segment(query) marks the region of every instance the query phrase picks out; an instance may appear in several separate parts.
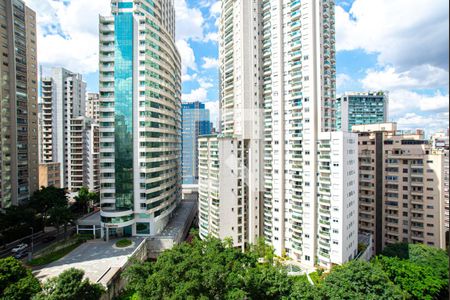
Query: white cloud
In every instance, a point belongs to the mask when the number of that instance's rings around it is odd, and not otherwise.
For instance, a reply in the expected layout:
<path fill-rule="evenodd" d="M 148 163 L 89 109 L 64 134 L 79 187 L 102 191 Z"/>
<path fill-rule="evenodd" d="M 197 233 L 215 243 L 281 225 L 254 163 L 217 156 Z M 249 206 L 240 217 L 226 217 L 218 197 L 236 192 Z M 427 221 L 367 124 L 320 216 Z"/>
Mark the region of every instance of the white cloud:
<path fill-rule="evenodd" d="M 176 42 L 177 47 L 182 59 L 182 72 L 183 74 L 187 74 L 188 70 L 191 69 L 196 71 L 197 69 L 196 59 L 195 54 L 193 50 L 187 41 L 181 39 Z"/>
<path fill-rule="evenodd" d="M 61 1 L 39 0 L 25 0 L 26 4 L 36 11 L 37 15 L 38 29 L 38 55 L 39 63 L 45 67 L 62 66 L 66 67 L 72 71 L 83 73 L 91 73 L 98 71 L 98 14 L 108 14 L 110 9 L 110 1 L 106 0 L 78 0 L 64 3 Z"/>
<path fill-rule="evenodd" d="M 217 69 L 219 65 L 218 59 L 217 58 L 209 57 L 204 57 L 202 58 L 204 62 L 202 66 L 203 69 Z"/>
<path fill-rule="evenodd" d="M 431 112 L 443 112 L 448 111 L 449 107 L 449 94 L 443 95 L 438 91 L 431 95 L 426 95 L 404 89 L 400 89 L 394 91 L 390 93 L 390 104 L 389 106 L 391 115 L 396 118 L 401 117 L 406 114 L 413 111 L 418 113 Z M 423 124 L 424 127 L 427 124 Z"/>
<path fill-rule="evenodd" d="M 419 115 L 415 113 L 408 113 L 397 121 L 400 129 L 407 130 L 423 129 L 424 124 L 426 124 L 426 129 L 427 129 L 426 133 L 429 134 L 443 130 L 448 128 L 448 123 L 449 115 L 448 111 L 431 116 L 425 116 Z"/>
<path fill-rule="evenodd" d="M 205 103 L 206 108 L 209 109 L 210 113 L 210 119 L 217 131 L 220 127 L 219 125 L 220 119 L 220 114 L 219 101 L 212 101 L 214 102 L 209 102 Z"/>
<path fill-rule="evenodd" d="M 413 66 L 428 64 L 441 68 L 448 69 L 449 33 L 449 0 L 433 0 L 432 2 L 423 0 L 355 0 L 349 14 L 343 8 L 338 6 L 336 11 L 337 35 L 337 50 L 348 50 L 363 49 L 370 53 L 379 53 L 378 61 L 382 64 L 392 64 L 402 71 L 407 68 Z"/>
<path fill-rule="evenodd" d="M 186 0 L 175 0 L 176 20 L 177 21 L 176 28 L 176 37 L 177 41 L 182 40 L 187 41 L 191 39 L 196 40 L 202 40 L 204 36 L 203 29 L 204 24 L 205 20 L 200 9 L 196 8 L 192 8 L 188 7 Z"/>
<path fill-rule="evenodd" d="M 195 89 L 190 92 L 190 93 L 182 95 L 182 100 L 185 102 L 192 102 L 197 101 L 204 102 L 206 101 L 208 96 L 208 92 L 206 88 L 200 87 L 197 89 Z"/>
<path fill-rule="evenodd" d="M 217 43 L 219 39 L 219 33 L 217 32 L 210 32 L 206 34 L 203 40 L 203 42 L 211 42 L 209 41 Z"/>
<path fill-rule="evenodd" d="M 214 86 L 213 81 L 212 79 L 208 78 L 198 78 L 198 82 L 201 88 L 208 89 L 212 88 Z"/>
<path fill-rule="evenodd" d="M 336 80 L 336 84 L 338 88 L 345 85 L 353 80 L 352 79 L 349 75 L 343 73 L 339 73 L 341 74 L 338 74 Z"/>
<path fill-rule="evenodd" d="M 218 18 L 220 16 L 221 12 L 221 1 L 216 1 L 212 6 L 211 4 L 210 11 L 210 15 L 215 18 Z"/>
<path fill-rule="evenodd" d="M 418 66 L 403 72 L 397 72 L 394 67 L 387 67 L 383 70 L 379 71 L 372 70 L 368 70 L 366 76 L 362 81 L 363 87 L 369 89 L 377 89 L 388 90 L 405 88 L 424 89 L 439 87 L 448 85 L 449 80 L 448 77 L 449 73 L 443 69 L 428 65 L 421 65 L 423 66 Z"/>

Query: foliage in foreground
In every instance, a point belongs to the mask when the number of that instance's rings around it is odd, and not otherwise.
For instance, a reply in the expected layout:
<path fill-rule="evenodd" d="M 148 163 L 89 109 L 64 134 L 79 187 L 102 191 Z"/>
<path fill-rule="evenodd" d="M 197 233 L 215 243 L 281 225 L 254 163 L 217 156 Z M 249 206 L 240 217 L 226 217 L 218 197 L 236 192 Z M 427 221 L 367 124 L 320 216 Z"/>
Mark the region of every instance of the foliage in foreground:
<path fill-rule="evenodd" d="M 17 260 L 11 257 L 3 259 L 0 260 L 0 299 L 13 299 L 22 300 L 31 299 L 33 295 L 39 292 L 41 289 L 39 282 L 32 274 L 30 270 L 28 270 Z"/>
<path fill-rule="evenodd" d="M 129 268 L 125 275 L 129 282 L 127 299 L 297 299 L 337 299 L 445 299 L 446 281 L 449 276 L 443 273 L 448 271 L 448 259 L 443 251 L 422 245 L 412 245 L 406 258 L 402 252 L 395 257 L 380 256 L 371 262 L 355 261 L 333 268 L 330 274 L 316 275 L 316 285 L 312 286 L 306 277 L 289 277 L 283 267 L 274 262 L 272 249 L 260 243 L 245 253 L 231 247 L 229 243 L 213 239 L 205 241 L 195 239 L 191 244 L 183 244 L 163 253 L 156 262 L 138 263 Z M 387 248 L 386 255 L 393 255 L 397 251 Z M 428 264 L 436 269 L 434 273 L 425 267 Z M 260 257 L 265 257 L 265 263 L 261 264 Z"/>
<path fill-rule="evenodd" d="M 28 299 L 38 300 L 99 300 L 104 290 L 100 284 L 91 284 L 88 279 L 83 280 L 84 272 L 80 270 L 70 269 L 64 272 L 60 276 L 50 279 L 41 286 L 39 282 L 33 275 L 30 270 L 25 268 L 21 262 L 11 257 L 0 260 L 0 300 L 30 300 Z"/>
<path fill-rule="evenodd" d="M 91 284 L 87 278 L 83 280 L 84 272 L 76 269 L 70 269 L 65 271 L 59 276 L 48 280 L 43 286 L 42 291 L 33 299 L 38 300 L 58 300 L 62 299 L 67 300 L 98 300 L 104 291 L 103 287 L 99 284 Z"/>

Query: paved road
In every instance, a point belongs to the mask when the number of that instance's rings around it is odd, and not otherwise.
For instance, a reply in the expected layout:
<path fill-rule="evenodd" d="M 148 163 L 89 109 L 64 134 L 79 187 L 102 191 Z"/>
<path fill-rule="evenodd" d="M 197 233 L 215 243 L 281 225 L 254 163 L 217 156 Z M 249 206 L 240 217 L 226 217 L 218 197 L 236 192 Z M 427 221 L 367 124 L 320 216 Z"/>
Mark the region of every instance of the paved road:
<path fill-rule="evenodd" d="M 58 235 L 55 231 L 47 233 L 35 233 L 33 240 L 33 246 L 34 254 L 46 248 L 52 244 L 60 241 L 67 237 L 69 237 L 76 232 L 76 227 L 69 227 L 66 234 L 62 229 Z M 10 251 L 14 248 L 19 244 L 23 242 L 28 244 L 29 247 L 25 250 L 31 251 L 31 236 L 26 239 L 22 239 L 11 244 L 6 248 L 0 251 L 0 258 L 4 258 L 15 255 Z M 55 236 L 56 238 L 55 240 L 48 242 L 44 242 L 44 239 L 49 236 Z"/>

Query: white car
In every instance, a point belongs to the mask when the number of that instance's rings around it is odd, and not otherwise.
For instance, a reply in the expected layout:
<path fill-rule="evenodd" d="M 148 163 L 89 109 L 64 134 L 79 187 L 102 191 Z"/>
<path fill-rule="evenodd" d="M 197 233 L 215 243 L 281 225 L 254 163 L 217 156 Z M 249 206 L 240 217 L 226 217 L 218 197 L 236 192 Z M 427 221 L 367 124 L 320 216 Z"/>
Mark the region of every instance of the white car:
<path fill-rule="evenodd" d="M 18 245 L 10 251 L 13 253 L 15 253 L 20 252 L 26 249 L 27 247 L 28 249 L 28 245 L 24 243 Z"/>

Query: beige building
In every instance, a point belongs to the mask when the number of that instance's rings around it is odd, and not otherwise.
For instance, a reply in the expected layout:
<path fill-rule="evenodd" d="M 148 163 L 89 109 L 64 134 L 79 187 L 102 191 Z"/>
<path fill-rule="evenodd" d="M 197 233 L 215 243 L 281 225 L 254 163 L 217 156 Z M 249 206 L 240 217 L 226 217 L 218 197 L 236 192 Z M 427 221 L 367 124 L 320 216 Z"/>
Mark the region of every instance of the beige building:
<path fill-rule="evenodd" d="M 45 164 L 40 164 L 39 167 L 39 187 L 48 187 L 53 186 L 57 188 L 61 188 L 61 183 L 60 164 L 58 163 L 47 163 Z"/>
<path fill-rule="evenodd" d="M 91 191 L 98 191 L 100 187 L 99 170 L 100 166 L 99 147 L 99 126 L 92 119 L 84 117 L 80 117 L 71 119 L 70 134 L 69 139 L 70 143 L 68 147 L 68 155 L 69 160 L 67 164 L 68 168 L 68 183 L 67 187 L 70 192 L 77 193 L 82 187 L 86 187 Z"/>
<path fill-rule="evenodd" d="M 89 93 L 87 94 L 86 111 L 86 115 L 87 117 L 92 119 L 96 122 L 99 122 L 100 102 L 98 93 Z"/>
<path fill-rule="evenodd" d="M 38 110 L 37 87 L 36 13 L 30 9 L 20 0 L 0 0 L 0 71 L 2 82 L 0 90 L 0 208 L 19 204 L 28 200 L 31 194 L 38 189 L 39 180 L 38 175 Z"/>
<path fill-rule="evenodd" d="M 434 149 L 421 131 L 412 134 L 398 132 L 395 122 L 382 124 L 354 126 L 353 131 L 359 134 L 359 163 L 360 167 L 359 210 L 359 229 L 361 233 L 367 233 L 373 236 L 374 253 L 380 253 L 386 245 L 405 242 L 410 243 L 421 243 L 445 249 L 445 174 L 446 151 Z"/>

